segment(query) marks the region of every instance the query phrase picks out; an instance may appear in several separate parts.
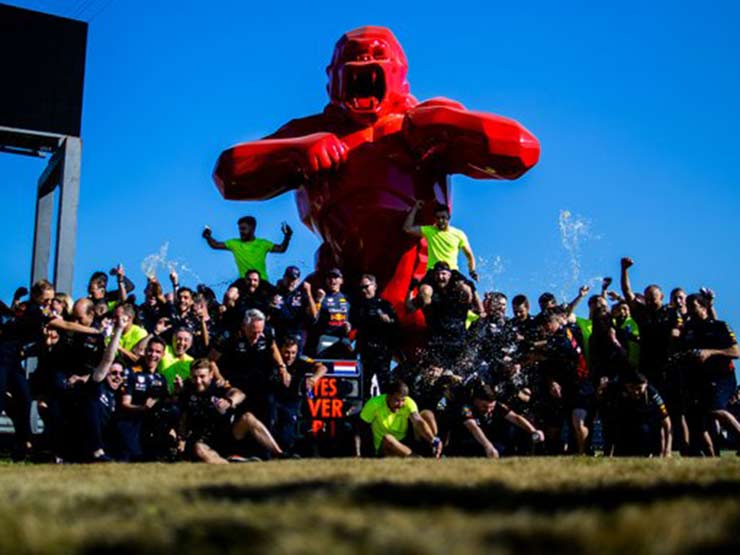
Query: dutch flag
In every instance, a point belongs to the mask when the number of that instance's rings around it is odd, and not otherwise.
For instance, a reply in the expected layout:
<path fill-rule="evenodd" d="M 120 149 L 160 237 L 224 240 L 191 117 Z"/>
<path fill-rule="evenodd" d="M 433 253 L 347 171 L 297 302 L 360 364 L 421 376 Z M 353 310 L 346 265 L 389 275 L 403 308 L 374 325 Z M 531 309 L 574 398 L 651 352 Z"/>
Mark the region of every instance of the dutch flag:
<path fill-rule="evenodd" d="M 333 374 L 357 374 L 357 363 L 353 361 L 343 361 L 339 362 L 333 362 Z"/>

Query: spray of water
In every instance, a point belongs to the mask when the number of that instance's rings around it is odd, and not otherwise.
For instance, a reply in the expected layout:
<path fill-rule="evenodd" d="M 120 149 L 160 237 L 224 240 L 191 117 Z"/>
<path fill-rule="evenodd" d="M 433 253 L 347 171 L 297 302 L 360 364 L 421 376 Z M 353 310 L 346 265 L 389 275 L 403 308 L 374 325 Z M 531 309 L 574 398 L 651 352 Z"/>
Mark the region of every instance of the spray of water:
<path fill-rule="evenodd" d="M 156 277 L 158 269 L 164 270 L 168 274 L 173 271 L 177 272 L 180 276 L 189 275 L 197 284 L 201 281 L 199 275 L 187 264 L 181 260 L 168 257 L 169 240 L 161 245 L 158 252 L 149 255 L 144 258 L 141 263 L 141 271 L 148 277 Z"/>
<path fill-rule="evenodd" d="M 562 282 L 561 297 L 566 299 L 568 295 L 572 296 L 579 286 L 586 284 L 595 287 L 600 281 L 602 277 L 594 277 L 586 279 L 581 278 L 582 265 L 581 260 L 582 247 L 587 241 L 599 239 L 591 230 L 591 222 L 582 216 L 574 215 L 567 209 L 560 209 L 558 224 L 561 243 L 566 252 L 567 258 L 567 268 Z"/>
<path fill-rule="evenodd" d="M 501 279 L 506 269 L 506 264 L 504 259 L 499 254 L 491 257 L 478 256 L 476 266 L 481 279 L 479 288 L 483 291 L 489 291 L 501 288 Z"/>

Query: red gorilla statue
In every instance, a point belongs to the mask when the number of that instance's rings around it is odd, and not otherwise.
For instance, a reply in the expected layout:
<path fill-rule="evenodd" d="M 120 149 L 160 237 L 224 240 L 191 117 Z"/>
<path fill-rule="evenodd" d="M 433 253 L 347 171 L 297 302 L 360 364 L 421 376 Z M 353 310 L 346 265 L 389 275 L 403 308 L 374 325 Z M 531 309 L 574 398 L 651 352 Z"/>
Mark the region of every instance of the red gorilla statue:
<path fill-rule="evenodd" d="M 322 113 L 290 121 L 275 133 L 258 141 L 238 145 L 222 152 L 213 175 L 217 185 L 225 199 L 266 200 L 294 188 L 302 221 L 324 239 L 315 260 L 318 272 L 339 266 L 352 286 L 363 272 L 375 274 L 382 296 L 392 302 L 400 313 L 411 278 L 423 275 L 426 268 L 426 244 L 402 232 L 405 215 L 418 199 L 425 201 L 420 223 L 432 223 L 435 203 L 450 205 L 449 175 L 459 173 L 478 179 L 516 179 L 537 163 L 540 151 L 537 139 L 516 121 L 494 115 L 466 110 L 460 103 L 439 97 L 419 103 L 409 92 L 406 56 L 391 30 L 381 27 L 363 27 L 344 34 L 336 44 L 331 63 L 327 68 L 330 102 Z"/>

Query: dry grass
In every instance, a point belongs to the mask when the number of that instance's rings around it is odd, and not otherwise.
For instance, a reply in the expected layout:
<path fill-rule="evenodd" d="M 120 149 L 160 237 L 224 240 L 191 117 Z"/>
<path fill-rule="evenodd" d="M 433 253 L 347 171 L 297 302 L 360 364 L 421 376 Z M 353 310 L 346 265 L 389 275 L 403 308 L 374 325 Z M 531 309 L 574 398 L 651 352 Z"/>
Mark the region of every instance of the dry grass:
<path fill-rule="evenodd" d="M 644 553 L 740 553 L 740 458 L 726 457 L 718 460 L 619 460 L 556 458 L 513 459 L 496 462 L 469 459 L 425 460 L 307 460 L 211 467 L 200 465 L 0 466 L 0 553 L 190 554 L 269 553 L 311 554 L 320 553 L 388 554 L 605 553 L 637 555 Z"/>

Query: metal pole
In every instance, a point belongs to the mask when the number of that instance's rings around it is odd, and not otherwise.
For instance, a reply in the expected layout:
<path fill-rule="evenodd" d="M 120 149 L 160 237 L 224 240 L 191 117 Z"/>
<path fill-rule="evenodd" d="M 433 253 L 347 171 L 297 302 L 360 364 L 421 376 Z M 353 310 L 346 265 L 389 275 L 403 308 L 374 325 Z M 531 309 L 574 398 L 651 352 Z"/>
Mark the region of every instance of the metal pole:
<path fill-rule="evenodd" d="M 60 197 L 54 277 L 55 289 L 72 294 L 73 289 L 73 274 L 76 248 L 77 214 L 79 199 L 80 173 L 81 167 L 81 138 L 69 136 L 64 141 L 64 155 L 61 168 L 60 185 Z"/>
<path fill-rule="evenodd" d="M 34 233 L 34 244 L 31 274 L 31 284 L 41 279 L 49 279 L 49 261 L 51 245 L 51 226 L 54 206 L 53 203 L 53 190 L 43 193 L 45 189 L 42 179 L 49 176 L 42 175 L 39 181 L 39 185 L 36 204 L 36 215 Z"/>

